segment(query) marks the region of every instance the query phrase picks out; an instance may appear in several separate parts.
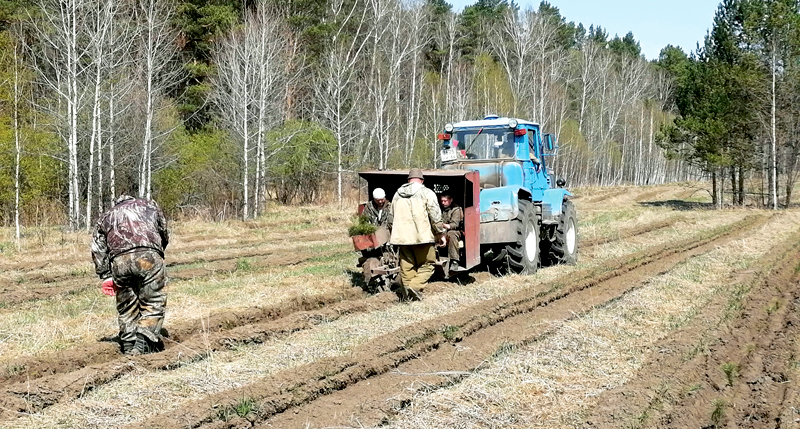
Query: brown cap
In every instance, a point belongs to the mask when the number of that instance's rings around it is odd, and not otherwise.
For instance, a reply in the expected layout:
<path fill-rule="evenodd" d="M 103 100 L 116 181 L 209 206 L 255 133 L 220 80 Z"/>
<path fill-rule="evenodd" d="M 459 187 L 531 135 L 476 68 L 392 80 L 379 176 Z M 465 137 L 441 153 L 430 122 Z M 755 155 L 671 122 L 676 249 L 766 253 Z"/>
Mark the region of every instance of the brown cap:
<path fill-rule="evenodd" d="M 416 178 L 423 179 L 424 181 L 424 176 L 420 168 L 412 168 L 409 173 L 408 178 L 409 179 Z"/>

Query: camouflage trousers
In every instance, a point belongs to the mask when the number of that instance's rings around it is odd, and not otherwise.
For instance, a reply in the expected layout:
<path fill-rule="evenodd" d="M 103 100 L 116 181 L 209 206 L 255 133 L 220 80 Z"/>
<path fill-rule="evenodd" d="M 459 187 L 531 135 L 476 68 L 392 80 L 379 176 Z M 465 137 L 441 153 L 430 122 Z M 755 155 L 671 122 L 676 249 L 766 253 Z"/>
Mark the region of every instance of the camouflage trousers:
<path fill-rule="evenodd" d="M 448 257 L 452 260 L 458 261 L 460 259 L 459 250 L 459 246 L 458 244 L 461 239 L 463 235 L 461 231 L 450 230 L 446 232 L 446 245 L 447 249 Z"/>
<path fill-rule="evenodd" d="M 120 331 L 120 340 L 124 342 L 135 342 L 137 333 L 144 335 L 149 340 L 154 343 L 160 342 L 166 304 L 166 295 L 163 291 L 166 281 L 166 272 L 162 256 L 156 251 L 148 249 L 142 249 L 116 256 L 112 261 L 111 266 L 113 279 L 118 289 L 116 293 L 116 301 Z"/>

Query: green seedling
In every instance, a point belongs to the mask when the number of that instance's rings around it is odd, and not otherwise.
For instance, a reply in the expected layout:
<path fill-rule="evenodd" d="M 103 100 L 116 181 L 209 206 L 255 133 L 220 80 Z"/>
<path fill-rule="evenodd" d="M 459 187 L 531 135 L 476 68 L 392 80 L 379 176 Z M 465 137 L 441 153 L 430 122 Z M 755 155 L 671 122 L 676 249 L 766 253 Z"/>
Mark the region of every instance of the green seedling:
<path fill-rule="evenodd" d="M 780 302 L 776 299 L 771 302 L 769 306 L 766 307 L 766 311 L 768 315 L 772 315 L 775 312 L 780 308 Z"/>
<path fill-rule="evenodd" d="M 11 364 L 6 367 L 6 374 L 10 376 L 14 376 L 22 374 L 25 371 L 26 367 L 24 364 Z"/>
<path fill-rule="evenodd" d="M 727 405 L 726 401 L 721 399 L 715 399 L 712 404 L 712 409 L 711 418 L 712 422 L 715 426 L 719 426 L 720 422 L 724 419 L 725 415 L 725 409 Z"/>
<path fill-rule="evenodd" d="M 447 340 L 449 341 L 453 341 L 457 336 L 460 330 L 461 329 L 457 326 L 447 325 L 444 329 L 442 333 L 443 337 Z"/>
<path fill-rule="evenodd" d="M 253 398 L 243 397 L 238 400 L 235 404 L 225 406 L 217 410 L 216 415 L 218 420 L 225 421 L 229 421 L 232 417 L 237 416 L 245 419 L 250 414 L 258 411 L 257 403 Z"/>
<path fill-rule="evenodd" d="M 352 236 L 365 235 L 374 233 L 378 228 L 368 220 L 366 216 L 361 215 L 357 217 L 354 221 L 353 225 L 350 226 L 348 230 L 348 235 L 352 237 Z"/>
<path fill-rule="evenodd" d="M 729 386 L 733 386 L 733 382 L 734 378 L 738 376 L 739 367 L 737 364 L 728 362 L 729 363 L 723 363 L 720 367 L 723 372 L 724 372 Z"/>
<path fill-rule="evenodd" d="M 250 398 L 241 398 L 237 403 L 234 408 L 238 416 L 244 418 L 252 412 L 256 410 L 256 403 L 254 399 Z"/>
<path fill-rule="evenodd" d="M 235 270 L 238 271 L 249 271 L 253 268 L 249 260 L 245 258 L 241 258 L 237 260 Z"/>
<path fill-rule="evenodd" d="M 498 357 L 506 355 L 516 351 L 517 347 L 517 346 L 511 343 L 505 342 L 503 342 L 494 353 L 493 355 L 494 357 Z"/>

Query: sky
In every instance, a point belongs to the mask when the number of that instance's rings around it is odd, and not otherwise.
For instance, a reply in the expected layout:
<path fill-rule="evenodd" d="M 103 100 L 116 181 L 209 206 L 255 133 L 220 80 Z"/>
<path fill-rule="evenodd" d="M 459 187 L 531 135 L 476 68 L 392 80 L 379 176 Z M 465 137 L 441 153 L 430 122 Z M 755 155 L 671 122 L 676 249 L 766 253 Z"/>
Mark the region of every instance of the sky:
<path fill-rule="evenodd" d="M 630 31 L 640 44 L 643 53 L 648 60 L 656 59 L 662 48 L 669 44 L 680 47 L 688 54 L 696 49 L 698 41 L 702 47 L 705 36 L 713 24 L 713 17 L 721 0 L 548 0 L 550 4 L 558 8 L 567 22 L 582 23 L 587 30 L 591 24 L 603 26 L 611 39 L 616 35 L 623 37 Z M 475 4 L 478 0 L 447 0 L 458 12 L 468 5 Z M 541 1 L 517 0 L 517 4 L 523 9 L 529 6 L 536 10 Z"/>

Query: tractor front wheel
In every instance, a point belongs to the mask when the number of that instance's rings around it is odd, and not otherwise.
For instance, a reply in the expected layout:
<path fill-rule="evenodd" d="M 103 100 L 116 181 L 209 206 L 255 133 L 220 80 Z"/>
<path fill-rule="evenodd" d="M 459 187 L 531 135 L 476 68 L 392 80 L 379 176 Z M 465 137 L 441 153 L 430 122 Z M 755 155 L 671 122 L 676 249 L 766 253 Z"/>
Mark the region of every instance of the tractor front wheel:
<path fill-rule="evenodd" d="M 546 253 L 548 262 L 552 265 L 561 264 L 575 265 L 577 261 L 577 224 L 575 210 L 572 202 L 567 200 L 563 202 L 562 209 L 562 213 L 557 226 L 554 232 L 552 242 L 548 243 Z"/>
<path fill-rule="evenodd" d="M 540 235 L 539 223 L 532 203 L 524 200 L 519 200 L 519 216 L 520 222 L 518 228 L 518 234 L 517 243 L 506 245 L 508 267 L 511 271 L 522 274 L 532 274 L 536 272 L 540 263 L 540 253 L 539 249 Z"/>

